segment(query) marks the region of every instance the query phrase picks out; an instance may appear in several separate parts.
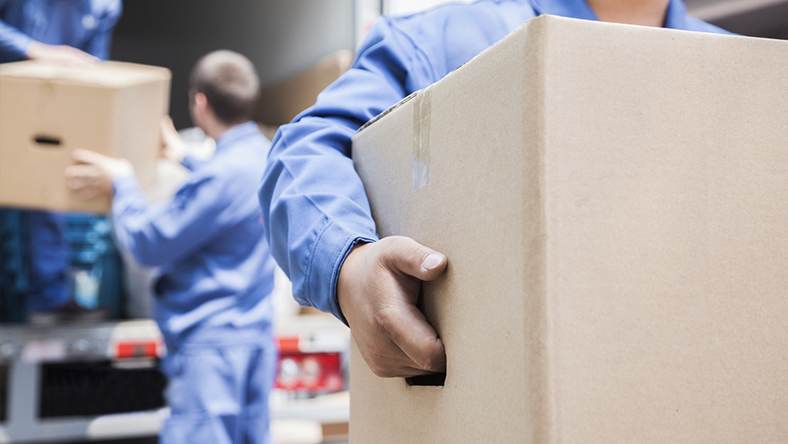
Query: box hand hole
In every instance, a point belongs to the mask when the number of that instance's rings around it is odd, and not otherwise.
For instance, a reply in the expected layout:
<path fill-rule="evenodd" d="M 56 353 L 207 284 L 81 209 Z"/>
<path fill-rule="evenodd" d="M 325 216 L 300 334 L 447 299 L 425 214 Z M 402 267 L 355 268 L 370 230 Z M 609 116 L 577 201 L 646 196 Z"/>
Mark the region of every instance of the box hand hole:
<path fill-rule="evenodd" d="M 36 144 L 42 147 L 49 148 L 59 147 L 62 143 L 59 137 L 43 135 L 37 135 L 33 137 Z"/>
<path fill-rule="evenodd" d="M 405 378 L 408 386 L 444 386 L 446 375 L 446 373 L 432 373 L 432 374 L 416 376 L 415 377 Z"/>

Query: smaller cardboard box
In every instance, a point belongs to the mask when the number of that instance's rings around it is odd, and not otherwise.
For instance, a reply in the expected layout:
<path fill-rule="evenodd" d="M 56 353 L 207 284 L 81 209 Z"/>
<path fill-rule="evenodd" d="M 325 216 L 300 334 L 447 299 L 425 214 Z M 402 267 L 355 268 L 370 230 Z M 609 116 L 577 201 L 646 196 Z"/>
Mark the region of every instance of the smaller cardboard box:
<path fill-rule="evenodd" d="M 56 65 L 34 61 L 0 64 L 0 206 L 52 210 L 105 213 L 111 209 L 110 198 L 83 201 L 67 187 L 64 172 L 66 167 L 73 164 L 72 151 L 79 148 L 91 150 L 115 157 L 127 158 L 133 165 L 141 186 L 147 186 L 154 182 L 159 145 L 159 121 L 168 112 L 171 72 L 165 68 L 118 62 L 105 62 L 91 67 L 79 67 Z"/>

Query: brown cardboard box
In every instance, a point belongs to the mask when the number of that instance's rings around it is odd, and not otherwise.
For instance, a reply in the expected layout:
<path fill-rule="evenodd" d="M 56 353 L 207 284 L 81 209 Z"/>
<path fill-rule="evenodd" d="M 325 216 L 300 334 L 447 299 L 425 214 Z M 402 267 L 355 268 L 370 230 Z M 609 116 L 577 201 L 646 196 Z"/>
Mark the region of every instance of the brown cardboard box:
<path fill-rule="evenodd" d="M 319 93 L 333 82 L 351 66 L 353 56 L 351 51 L 345 50 L 340 50 L 326 56 L 310 67 L 289 78 L 261 90 L 258 111 L 254 120 L 269 128 L 263 128 L 264 135 L 273 134 L 278 126 L 288 123 L 298 114 L 314 104 Z"/>
<path fill-rule="evenodd" d="M 82 200 L 66 187 L 64 169 L 74 163 L 71 156 L 73 149 L 82 148 L 129 159 L 133 164 L 141 185 L 146 186 L 154 183 L 159 145 L 159 123 L 169 106 L 170 71 L 165 68 L 118 62 L 105 62 L 93 67 L 70 67 L 28 61 L 0 65 L 0 205 L 4 206 L 73 211 L 106 212 L 110 209 L 110 199 Z"/>
<path fill-rule="evenodd" d="M 788 42 L 609 24 L 544 16 L 533 20 L 438 83 L 402 103 L 354 136 L 354 161 L 366 187 L 380 235 L 406 235 L 449 256 L 446 276 L 424 287 L 424 309 L 445 344 L 448 362 L 445 386 L 408 386 L 404 380 L 374 377 L 354 347 L 351 358 L 351 443 L 699 443 L 788 442 L 788 74 Z"/>

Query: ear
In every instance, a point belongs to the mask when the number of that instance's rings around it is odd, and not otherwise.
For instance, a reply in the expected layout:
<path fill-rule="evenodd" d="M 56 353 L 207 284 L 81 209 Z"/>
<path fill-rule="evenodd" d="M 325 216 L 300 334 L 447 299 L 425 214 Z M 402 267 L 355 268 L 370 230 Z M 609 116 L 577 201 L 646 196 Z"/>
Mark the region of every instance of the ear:
<path fill-rule="evenodd" d="M 194 94 L 194 102 L 197 107 L 203 112 L 209 107 L 208 103 L 207 98 L 204 93 L 199 92 Z"/>
<path fill-rule="evenodd" d="M 215 115 L 211 106 L 206 97 L 204 93 L 196 93 L 194 98 L 195 106 L 199 113 L 201 115 L 205 118 L 215 119 Z"/>

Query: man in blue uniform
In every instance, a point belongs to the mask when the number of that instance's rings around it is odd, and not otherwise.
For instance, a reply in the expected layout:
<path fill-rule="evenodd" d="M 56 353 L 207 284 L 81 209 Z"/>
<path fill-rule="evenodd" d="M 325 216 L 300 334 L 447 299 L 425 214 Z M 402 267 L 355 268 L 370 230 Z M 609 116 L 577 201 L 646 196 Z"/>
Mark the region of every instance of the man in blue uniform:
<path fill-rule="evenodd" d="M 108 59 L 112 32 L 122 12 L 121 0 L 0 0 L 0 62 L 8 62 L 29 59 L 57 60 L 68 63 L 88 63 Z"/>
<path fill-rule="evenodd" d="M 0 63 L 34 59 L 45 60 L 68 64 L 89 64 L 108 59 L 112 32 L 122 12 L 121 0 L 0 0 Z M 63 214 L 38 211 L 24 211 L 22 216 L 29 235 L 28 240 L 30 259 L 28 305 L 29 311 L 42 312 L 57 310 L 78 311 L 72 299 L 66 275 L 69 263 L 69 249 L 66 237 L 66 220 Z"/>
<path fill-rule="evenodd" d="M 117 241 L 143 265 L 160 267 L 155 284 L 155 315 L 169 351 L 161 366 L 169 381 L 167 400 L 172 412 L 161 434 L 161 443 L 268 443 L 268 393 L 273 384 L 276 358 L 272 329 L 273 307 L 270 296 L 274 283 L 274 264 L 265 239 L 255 192 L 270 144 L 250 119 L 256 106 L 259 83 L 253 64 L 241 54 L 218 50 L 199 59 L 190 76 L 190 110 L 193 122 L 216 141 L 216 150 L 210 161 L 200 162 L 185 156 L 171 122 L 163 123 L 164 155 L 180 159 L 191 172 L 188 180 L 169 201 L 151 206 L 140 189 L 129 162 L 84 150 L 74 150 L 78 164 L 67 169 L 68 184 L 85 198 L 114 191 L 112 214 Z"/>
<path fill-rule="evenodd" d="M 394 237 L 378 240 L 363 186 L 350 159 L 352 135 L 361 125 L 411 93 L 431 85 L 533 17 L 542 14 L 707 32 L 726 32 L 689 16 L 682 0 L 483 0 L 467 5 L 448 5 L 422 13 L 396 18 L 383 17 L 373 25 L 350 70 L 320 94 L 315 105 L 281 128 L 276 136 L 259 195 L 273 256 L 293 282 L 293 291 L 299 302 L 330 313 L 347 322 L 361 353 L 372 370 L 379 376 L 409 376 L 445 370 L 445 351 L 439 337 L 416 306 L 421 281 L 436 279 L 444 270 L 448 261 L 443 255 L 408 238 Z"/>

